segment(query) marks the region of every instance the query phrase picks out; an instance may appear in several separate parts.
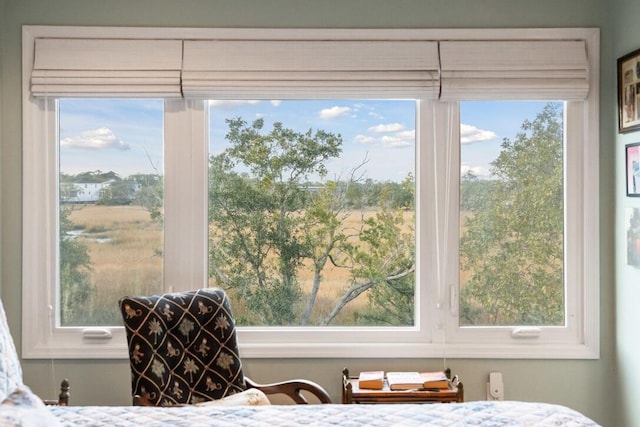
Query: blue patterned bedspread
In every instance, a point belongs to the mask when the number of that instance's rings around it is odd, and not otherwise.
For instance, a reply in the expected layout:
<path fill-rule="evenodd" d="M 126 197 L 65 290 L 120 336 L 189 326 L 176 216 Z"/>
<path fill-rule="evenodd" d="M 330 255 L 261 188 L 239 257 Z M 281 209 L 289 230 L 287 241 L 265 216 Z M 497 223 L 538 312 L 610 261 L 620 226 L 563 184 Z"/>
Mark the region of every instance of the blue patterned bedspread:
<path fill-rule="evenodd" d="M 511 401 L 479 401 L 475 402 L 444 404 L 411 404 L 345 405 L 338 404 L 320 405 L 278 405 L 238 407 L 193 407 L 171 408 L 141 407 L 47 407 L 48 411 L 64 426 L 105 426 L 122 427 L 145 426 L 221 426 L 251 426 L 255 427 L 298 426 L 384 427 L 389 426 L 475 426 L 488 427 L 511 426 L 553 426 L 574 427 L 599 426 L 594 421 L 575 411 L 563 406 L 548 404 Z"/>

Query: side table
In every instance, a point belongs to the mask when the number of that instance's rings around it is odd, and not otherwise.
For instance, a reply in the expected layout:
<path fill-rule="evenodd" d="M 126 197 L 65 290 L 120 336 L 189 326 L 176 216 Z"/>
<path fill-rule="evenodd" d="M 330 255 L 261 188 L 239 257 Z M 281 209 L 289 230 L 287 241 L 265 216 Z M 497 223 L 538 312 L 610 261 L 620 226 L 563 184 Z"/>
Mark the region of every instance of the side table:
<path fill-rule="evenodd" d="M 456 375 L 452 380 L 449 368 L 445 371 L 450 380 L 450 384 L 449 389 L 439 390 L 390 390 L 386 380 L 382 390 L 360 389 L 358 383 L 358 377 L 350 377 L 348 368 L 344 368 L 342 374 L 342 404 L 364 404 L 387 403 L 440 403 L 463 402 L 464 398 L 463 384 L 459 381 Z"/>

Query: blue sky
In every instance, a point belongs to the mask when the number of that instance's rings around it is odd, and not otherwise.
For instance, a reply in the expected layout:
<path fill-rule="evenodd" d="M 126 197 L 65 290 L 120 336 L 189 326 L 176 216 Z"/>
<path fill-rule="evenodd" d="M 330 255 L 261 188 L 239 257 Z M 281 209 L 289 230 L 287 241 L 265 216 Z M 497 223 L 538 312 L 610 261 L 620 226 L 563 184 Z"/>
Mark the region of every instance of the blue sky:
<path fill-rule="evenodd" d="M 224 137 L 228 129 L 224 119 L 241 117 L 250 123 L 257 118 L 264 118 L 266 130 L 270 130 L 273 122 L 280 121 L 286 127 L 302 132 L 320 129 L 341 135 L 343 140 L 342 156 L 328 163 L 329 178 L 343 176 L 366 158 L 367 164 L 361 169 L 366 177 L 383 181 L 400 181 L 410 172 L 414 173 L 415 133 L 415 103 L 411 101 L 316 100 L 312 101 L 211 101 L 210 154 L 218 154 L 225 146 Z M 136 173 L 153 173 L 162 171 L 162 114 L 163 104 L 162 100 L 66 99 L 60 101 L 59 129 L 60 133 L 60 168 L 63 173 L 72 174 L 93 170 L 113 171 L 124 177 Z M 514 138 L 525 118 L 533 120 L 542 107 L 544 102 L 466 102 L 461 104 L 461 133 L 463 146 L 461 155 L 462 173 L 470 169 L 480 176 L 485 176 L 489 170 L 489 163 L 498 155 L 503 138 Z"/>
<path fill-rule="evenodd" d="M 461 123 L 461 175 L 470 170 L 481 178 L 489 175 L 489 163 L 496 158 L 500 151 L 501 145 L 504 138 L 513 140 L 521 128 L 523 122 L 527 119 L 533 121 L 538 113 L 542 110 L 546 102 L 521 101 L 517 102 L 501 101 L 469 101 L 461 103 L 460 109 Z"/>
<path fill-rule="evenodd" d="M 342 139 L 342 152 L 340 158 L 330 160 L 327 165 L 329 172 L 327 179 L 333 179 L 346 176 L 366 159 L 367 163 L 359 170 L 367 177 L 377 180 L 402 181 L 410 172 L 415 174 L 414 152 L 415 148 L 415 101 L 309 101 L 255 102 L 231 103 L 222 101 L 211 103 L 211 116 L 210 154 L 218 154 L 225 146 L 224 136 L 228 128 L 224 120 L 229 117 L 241 117 L 249 122 L 261 117 L 265 122 L 265 129 L 270 130 L 274 122 L 279 121 L 285 126 L 300 132 L 319 129 L 341 135 Z"/>

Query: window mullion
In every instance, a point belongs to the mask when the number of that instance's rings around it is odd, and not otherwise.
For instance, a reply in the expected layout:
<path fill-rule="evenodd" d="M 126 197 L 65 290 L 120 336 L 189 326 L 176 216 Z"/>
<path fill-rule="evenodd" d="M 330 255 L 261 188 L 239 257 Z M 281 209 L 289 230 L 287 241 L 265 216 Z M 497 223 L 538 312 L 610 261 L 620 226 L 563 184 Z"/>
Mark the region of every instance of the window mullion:
<path fill-rule="evenodd" d="M 458 217 L 459 167 L 460 149 L 458 144 L 460 132 L 459 125 L 459 107 L 457 102 L 447 102 L 437 101 L 432 103 L 432 108 L 429 114 L 431 121 L 426 138 L 428 144 L 422 148 L 429 151 L 422 158 L 424 163 L 420 169 L 429 174 L 418 182 L 427 183 L 427 188 L 421 192 L 429 202 L 423 208 L 430 219 L 426 226 L 431 230 L 427 255 L 431 254 L 431 266 L 428 274 L 430 286 L 429 291 L 433 297 L 428 305 L 433 317 L 431 324 L 434 332 L 434 342 L 446 343 L 448 337 L 457 326 L 458 313 L 457 304 L 452 304 L 452 287 L 458 288 Z"/>
<path fill-rule="evenodd" d="M 205 287 L 207 282 L 207 168 L 208 163 L 207 146 L 207 109 L 204 101 L 166 100 L 165 105 L 165 169 L 164 262 L 164 290 L 169 291 L 177 291 Z"/>

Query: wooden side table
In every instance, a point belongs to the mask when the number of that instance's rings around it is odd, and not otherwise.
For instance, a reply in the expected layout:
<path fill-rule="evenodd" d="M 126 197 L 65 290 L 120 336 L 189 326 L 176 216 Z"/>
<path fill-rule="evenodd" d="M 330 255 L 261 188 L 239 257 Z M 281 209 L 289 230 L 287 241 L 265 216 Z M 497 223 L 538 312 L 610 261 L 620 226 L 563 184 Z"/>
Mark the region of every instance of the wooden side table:
<path fill-rule="evenodd" d="M 360 389 L 358 385 L 358 377 L 350 377 L 348 368 L 344 368 L 342 374 L 342 404 L 364 404 L 387 403 L 440 403 L 463 402 L 464 398 L 463 384 L 458 380 L 457 376 L 450 380 L 450 388 L 445 390 L 390 390 L 386 380 L 382 390 Z M 450 379 L 450 370 L 447 368 L 447 375 Z"/>

